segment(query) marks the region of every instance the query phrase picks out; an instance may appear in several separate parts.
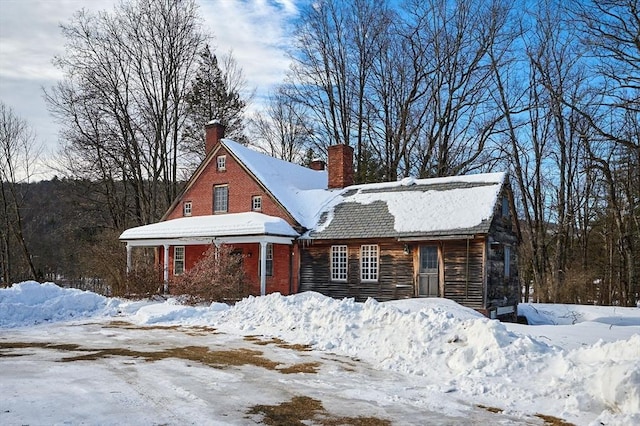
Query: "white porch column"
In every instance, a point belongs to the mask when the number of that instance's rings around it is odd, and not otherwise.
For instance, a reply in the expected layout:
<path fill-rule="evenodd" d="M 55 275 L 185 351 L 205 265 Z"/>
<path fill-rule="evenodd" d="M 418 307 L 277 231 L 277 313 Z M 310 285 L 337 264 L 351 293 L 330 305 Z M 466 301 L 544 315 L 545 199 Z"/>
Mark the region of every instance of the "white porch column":
<path fill-rule="evenodd" d="M 260 241 L 260 291 L 262 297 L 266 294 L 266 265 L 267 245 L 267 241 Z"/>
<path fill-rule="evenodd" d="M 168 244 L 164 244 L 164 260 L 163 271 L 164 289 L 164 293 L 168 293 L 169 270 L 169 246 Z"/>
<path fill-rule="evenodd" d="M 132 261 L 132 246 L 127 241 L 126 247 L 126 251 L 127 255 L 126 260 L 127 258 L 126 271 L 128 275 L 131 271 Z"/>

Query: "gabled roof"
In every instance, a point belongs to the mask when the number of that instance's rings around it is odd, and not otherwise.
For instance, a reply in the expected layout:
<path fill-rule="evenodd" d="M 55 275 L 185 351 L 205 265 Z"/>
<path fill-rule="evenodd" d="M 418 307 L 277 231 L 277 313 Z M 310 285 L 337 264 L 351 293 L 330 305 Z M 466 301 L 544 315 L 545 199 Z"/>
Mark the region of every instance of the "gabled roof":
<path fill-rule="evenodd" d="M 398 182 L 376 184 L 356 185 L 345 188 L 333 197 L 318 214 L 318 222 L 307 236 L 314 239 L 334 239 L 388 237 L 401 238 L 454 235 L 459 236 L 488 233 L 494 210 L 506 178 L 505 173 L 490 173 L 473 175 L 428 179 L 407 178 Z"/>
<path fill-rule="evenodd" d="M 315 224 L 314 219 L 318 210 L 322 205 L 332 194 L 327 191 L 328 183 L 328 175 L 326 171 L 318 171 L 269 156 L 253 150 L 229 139 L 222 139 L 221 144 L 274 196 L 299 224 L 308 229 Z"/>

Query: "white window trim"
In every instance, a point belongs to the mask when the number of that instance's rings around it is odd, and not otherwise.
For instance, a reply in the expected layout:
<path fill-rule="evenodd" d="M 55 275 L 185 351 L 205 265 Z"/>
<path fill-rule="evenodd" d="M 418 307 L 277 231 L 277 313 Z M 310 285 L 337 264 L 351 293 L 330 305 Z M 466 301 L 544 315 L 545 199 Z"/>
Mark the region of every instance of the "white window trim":
<path fill-rule="evenodd" d="M 251 207 L 252 211 L 262 211 L 262 196 L 258 195 L 254 196 L 252 196 L 251 203 Z M 257 203 L 257 207 L 256 205 Z"/>
<path fill-rule="evenodd" d="M 187 217 L 192 215 L 192 202 L 190 201 L 188 201 L 183 204 L 183 216 Z"/>
<path fill-rule="evenodd" d="M 265 277 L 272 277 L 274 272 L 273 245 L 272 243 L 266 243 L 266 256 L 265 260 L 266 270 Z M 258 256 L 258 273 L 260 276 L 261 266 L 262 262 L 260 256 Z M 271 268 L 268 267 L 270 261 Z"/>
<path fill-rule="evenodd" d="M 272 277 L 274 274 L 274 261 L 273 250 L 273 246 L 272 242 L 267 244 L 266 253 L 266 276 Z M 269 265 L 270 263 L 271 267 L 269 268 L 268 264 Z"/>
<path fill-rule="evenodd" d="M 226 155 L 221 155 L 216 158 L 216 167 L 218 171 L 226 171 Z"/>
<path fill-rule="evenodd" d="M 221 185 L 214 185 L 213 190 L 213 210 L 214 214 L 217 213 L 228 213 L 229 209 L 229 191 L 228 186 L 227 184 L 223 184 Z M 219 203 L 216 202 L 216 189 L 221 188 L 222 188 L 226 186 L 227 190 L 225 204 L 225 209 L 223 210 L 219 209 Z"/>
<path fill-rule="evenodd" d="M 331 281 L 336 282 L 347 282 L 348 278 L 348 249 L 347 245 L 332 245 L 330 251 L 330 267 Z M 339 255 L 344 255 L 344 263 L 345 264 L 341 265 L 342 256 Z M 340 260 L 335 264 L 336 257 Z M 341 278 L 343 274 L 344 278 Z"/>
<path fill-rule="evenodd" d="M 183 246 L 174 246 L 173 260 L 174 262 L 173 269 L 174 275 L 180 275 L 184 273 L 185 269 L 185 247 Z M 177 266 L 180 261 L 182 263 L 182 267 L 180 272 L 177 272 Z M 178 256 L 178 251 L 181 251 L 181 258 L 179 261 Z"/>
<path fill-rule="evenodd" d="M 362 282 L 378 282 L 379 276 L 379 246 L 375 244 L 369 244 L 367 245 L 361 245 L 360 250 L 360 278 Z M 365 258 L 368 260 L 369 264 L 366 268 L 367 270 L 365 279 L 365 268 L 364 264 Z M 375 249 L 375 256 L 371 256 L 371 254 Z"/>

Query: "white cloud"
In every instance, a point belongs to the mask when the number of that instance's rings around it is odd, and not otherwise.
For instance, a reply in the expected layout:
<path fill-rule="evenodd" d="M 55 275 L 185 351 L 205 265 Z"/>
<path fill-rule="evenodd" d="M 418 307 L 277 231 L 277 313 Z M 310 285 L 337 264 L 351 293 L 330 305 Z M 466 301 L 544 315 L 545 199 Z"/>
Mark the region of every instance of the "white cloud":
<path fill-rule="evenodd" d="M 52 150 L 56 146 L 58 127 L 48 112 L 40 89 L 52 87 L 63 75 L 52 64 L 54 56 L 63 54 L 65 41 L 59 27 L 60 23 L 69 22 L 75 12 L 83 8 L 89 11 L 112 10 L 118 0 L 0 0 L 0 99 L 13 108 L 16 113 L 30 123 L 42 141 Z M 250 89 L 256 88 L 257 100 L 266 95 L 272 86 L 281 82 L 290 63 L 283 49 L 289 44 L 287 31 L 290 27 L 290 21 L 299 13 L 295 0 L 197 0 L 204 23 L 205 30 L 214 34 L 212 45 L 220 55 L 232 51 L 247 80 Z"/>

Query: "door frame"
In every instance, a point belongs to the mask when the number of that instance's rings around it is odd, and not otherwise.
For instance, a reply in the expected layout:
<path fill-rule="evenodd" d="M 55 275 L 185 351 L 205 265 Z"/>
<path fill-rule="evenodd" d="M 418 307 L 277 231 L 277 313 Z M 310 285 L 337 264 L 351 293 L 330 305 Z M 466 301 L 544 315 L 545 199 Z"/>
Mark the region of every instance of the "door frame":
<path fill-rule="evenodd" d="M 416 267 L 416 297 L 443 297 L 442 287 L 441 283 L 442 283 L 441 277 L 443 268 L 441 260 L 442 258 L 440 244 L 433 242 L 435 243 L 425 243 L 418 245 L 416 252 L 417 252 Z M 422 261 L 423 249 L 430 248 L 435 249 L 436 259 L 436 268 L 430 268 L 433 272 L 423 273 L 422 270 Z M 421 294 L 421 278 L 428 274 L 435 278 L 437 294 Z"/>

